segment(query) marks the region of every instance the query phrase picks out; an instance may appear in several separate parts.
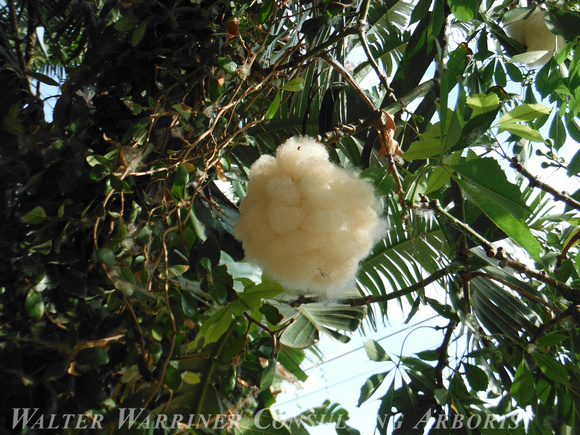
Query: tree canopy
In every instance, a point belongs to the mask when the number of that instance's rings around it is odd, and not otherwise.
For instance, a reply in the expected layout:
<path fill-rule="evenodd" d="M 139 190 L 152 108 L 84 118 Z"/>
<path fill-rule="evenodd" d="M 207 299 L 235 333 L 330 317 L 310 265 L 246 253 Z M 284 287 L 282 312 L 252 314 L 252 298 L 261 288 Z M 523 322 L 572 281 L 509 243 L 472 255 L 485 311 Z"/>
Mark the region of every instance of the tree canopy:
<path fill-rule="evenodd" d="M 377 433 L 495 433 L 574 433 L 580 426 L 580 364 L 575 344 L 580 344 L 580 190 L 576 190 L 580 168 L 580 35 L 579 1 L 409 0 L 300 0 L 166 0 L 8 0 L 0 6 L 0 386 L 0 427 L 11 434 L 57 427 L 63 433 L 128 433 L 164 433 L 306 434 L 310 426 L 333 421 L 338 434 L 355 433 L 341 404 L 326 402 L 289 421 L 271 411 L 282 381 L 306 381 L 303 360 L 320 356 L 315 346 L 322 333 L 345 343 L 351 334 L 389 322 L 389 312 L 402 309 L 408 321 L 425 306 L 438 312 L 442 340 L 413 355 L 400 355 L 368 340 L 367 356 L 386 368 L 361 385 L 359 404 L 378 399 Z M 248 261 L 234 233 L 252 164 L 294 136 L 310 136 L 326 146 L 330 160 L 372 184 L 381 202 L 387 233 L 359 265 L 354 295 L 330 299 L 306 291 L 296 295 Z M 464 353 L 451 355 L 448 347 L 458 335 L 468 338 Z M 531 421 L 506 424 L 506 417 L 531 409 Z"/>

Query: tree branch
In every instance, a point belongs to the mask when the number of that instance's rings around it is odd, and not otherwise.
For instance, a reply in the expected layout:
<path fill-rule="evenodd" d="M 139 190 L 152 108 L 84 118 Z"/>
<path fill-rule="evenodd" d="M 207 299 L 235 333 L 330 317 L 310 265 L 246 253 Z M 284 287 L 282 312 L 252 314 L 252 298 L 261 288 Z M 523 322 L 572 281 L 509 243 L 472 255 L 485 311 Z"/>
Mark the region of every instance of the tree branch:
<path fill-rule="evenodd" d="M 580 202 L 571 197 L 565 192 L 559 192 L 552 187 L 540 181 L 533 175 L 522 166 L 517 157 L 513 157 L 510 161 L 511 162 L 510 166 L 518 171 L 523 176 L 528 179 L 530 187 L 536 187 L 552 195 L 556 201 L 561 201 L 565 203 L 569 206 L 579 211 L 580 211 Z"/>
<path fill-rule="evenodd" d="M 483 247 L 488 257 L 493 258 L 496 256 L 496 249 L 492 244 L 468 226 L 468 225 L 457 219 L 446 211 L 442 209 L 438 200 L 437 199 L 430 201 L 428 199 L 425 195 L 420 194 L 423 207 L 433 210 L 436 214 L 446 219 L 451 224 L 466 234 Z"/>
<path fill-rule="evenodd" d="M 558 291 L 565 299 L 576 304 L 580 304 L 580 289 L 573 288 L 562 282 L 550 276 L 544 272 L 531 269 L 524 264 L 514 260 L 512 260 L 507 257 L 503 248 L 499 246 L 495 258 L 500 261 L 499 266 L 502 267 L 509 267 L 531 278 L 533 278 L 544 283 Z"/>
<path fill-rule="evenodd" d="M 372 101 L 348 71 L 338 62 L 329 54 L 323 54 L 321 57 L 331 66 L 340 73 L 341 76 L 355 89 L 365 102 L 372 111 L 376 110 L 374 103 Z"/>
<path fill-rule="evenodd" d="M 487 240 L 472 229 L 466 224 L 456 219 L 440 207 L 438 200 L 429 201 L 426 196 L 421 195 L 421 202 L 428 205 L 427 207 L 446 219 L 453 225 L 465 232 L 469 236 L 479 243 L 485 251 L 488 257 L 498 259 L 500 268 L 509 267 L 529 277 L 544 283 L 558 291 L 565 299 L 576 304 L 580 304 L 580 289 L 573 288 L 562 282 L 552 277 L 545 272 L 532 269 L 520 262 L 508 258 L 503 247 L 496 248 Z"/>
<path fill-rule="evenodd" d="M 12 29 L 14 40 L 14 44 L 20 66 L 23 74 L 25 74 L 26 70 L 26 64 L 25 55 L 22 48 L 22 42 L 20 38 L 18 24 L 18 19 L 16 13 L 15 5 L 14 0 L 8 0 L 7 2 L 8 6 Z"/>
<path fill-rule="evenodd" d="M 434 369 L 437 384 L 437 388 L 444 388 L 443 379 L 443 372 L 444 368 L 448 365 L 447 352 L 454 330 L 457 325 L 457 321 L 450 321 L 446 328 L 446 332 L 442 343 L 440 347 L 436 349 L 439 354 L 438 362 Z"/>
<path fill-rule="evenodd" d="M 444 267 L 426 278 L 408 287 L 383 295 L 372 295 L 356 298 L 349 298 L 339 299 L 336 303 L 344 305 L 349 305 L 354 307 L 368 305 L 372 303 L 381 303 L 396 299 L 422 289 L 428 285 L 442 278 L 451 272 L 450 268 Z M 296 307 L 306 304 L 322 302 L 326 301 L 322 298 L 301 296 L 295 300 L 286 302 L 291 306 Z"/>
<path fill-rule="evenodd" d="M 369 127 L 376 127 L 379 125 L 381 117 L 381 111 L 375 110 L 366 117 L 359 120 L 351 124 L 340 124 L 335 128 L 333 130 L 317 136 L 317 140 L 326 144 L 330 144 L 341 140 L 345 137 L 349 137 Z"/>

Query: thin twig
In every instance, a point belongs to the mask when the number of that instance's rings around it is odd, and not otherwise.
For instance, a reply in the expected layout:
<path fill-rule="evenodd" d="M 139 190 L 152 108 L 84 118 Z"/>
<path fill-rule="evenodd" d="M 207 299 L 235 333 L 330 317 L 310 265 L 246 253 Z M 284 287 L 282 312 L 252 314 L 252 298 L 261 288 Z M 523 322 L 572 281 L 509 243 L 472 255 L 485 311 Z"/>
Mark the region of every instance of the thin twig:
<path fill-rule="evenodd" d="M 381 116 L 381 111 L 376 110 L 372 112 L 368 116 L 357 121 L 351 124 L 340 124 L 332 130 L 325 133 L 321 136 L 317 136 L 317 140 L 326 144 L 330 144 L 339 141 L 345 137 L 349 137 L 369 127 L 378 126 Z"/>
<path fill-rule="evenodd" d="M 453 216 L 443 209 L 442 209 L 438 200 L 429 201 L 427 197 L 421 194 L 421 203 L 427 208 L 434 211 L 436 215 L 438 215 L 446 219 L 449 223 L 463 232 L 483 247 L 488 257 L 493 258 L 496 256 L 496 249 L 492 244 L 467 225 Z"/>
<path fill-rule="evenodd" d="M 158 380 L 153 390 L 143 404 L 143 408 L 146 408 L 150 402 L 154 399 L 163 385 L 164 384 L 165 376 L 168 366 L 172 358 L 173 351 L 175 347 L 177 335 L 178 333 L 174 316 L 171 308 L 169 296 L 169 265 L 168 252 L 166 242 L 166 237 L 168 233 L 176 229 L 176 227 L 171 227 L 164 232 L 162 238 L 162 245 L 164 257 L 164 289 L 165 303 L 170 321 L 172 335 L 171 336 L 169 348 L 167 352 L 167 356 L 163 363 Z"/>

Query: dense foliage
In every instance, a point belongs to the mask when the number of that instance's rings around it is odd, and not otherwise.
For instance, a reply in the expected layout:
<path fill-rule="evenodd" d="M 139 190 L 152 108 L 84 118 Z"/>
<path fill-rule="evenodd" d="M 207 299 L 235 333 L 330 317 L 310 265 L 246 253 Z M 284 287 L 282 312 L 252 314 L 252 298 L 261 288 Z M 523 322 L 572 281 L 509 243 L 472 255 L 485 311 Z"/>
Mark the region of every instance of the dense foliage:
<path fill-rule="evenodd" d="M 580 67 L 578 2 L 470 0 L 293 1 L 119 0 L 8 0 L 0 6 L 0 381 L 0 427 L 12 433 L 49 427 L 40 415 L 85 415 L 77 430 L 57 421 L 62 432 L 126 431 L 127 410 L 136 409 L 134 433 L 149 433 L 160 415 L 170 418 L 155 429 L 158 433 L 308 433 L 297 421 L 280 424 L 269 410 L 282 380 L 305 381 L 301 364 L 323 333 L 347 342 L 349 332 L 383 323 L 398 299 L 409 318 L 428 305 L 440 315 L 442 343 L 413 356 L 391 354 L 370 340 L 366 345 L 369 358 L 385 365 L 385 371 L 368 379 L 361 391 L 360 404 L 389 382 L 376 419 L 378 432 L 411 433 L 444 417 L 498 423 L 493 426 L 456 427 L 455 432 L 528 433 L 573 433 L 580 425 L 580 363 L 577 358 L 580 293 L 580 259 L 576 245 L 580 237 L 580 191 L 567 193 L 580 174 Z M 382 197 L 389 233 L 360 265 L 357 283 L 360 297 L 324 303 L 312 295 L 292 296 L 248 262 L 233 232 L 251 164 L 294 135 L 312 135 L 327 145 L 332 162 L 361 172 Z M 543 66 L 534 63 L 547 52 L 531 51 L 504 32 L 505 25 L 525 18 L 538 8 L 547 9 L 543 21 L 561 42 Z M 345 409 L 326 402 L 303 416 L 307 425 L 348 419 Z M 529 408 L 535 418 L 514 428 L 499 423 L 507 414 Z M 469 343 L 463 354 L 448 355 L 451 340 L 465 334 Z M 14 425 L 14 408 L 34 411 L 25 429 Z M 537 179 L 554 171 L 571 182 L 553 186 Z M 365 78 L 375 76 L 379 84 L 361 87 Z M 336 433 L 357 433 L 341 424 Z M 444 298 L 434 296 L 434 287 L 444 290 Z"/>

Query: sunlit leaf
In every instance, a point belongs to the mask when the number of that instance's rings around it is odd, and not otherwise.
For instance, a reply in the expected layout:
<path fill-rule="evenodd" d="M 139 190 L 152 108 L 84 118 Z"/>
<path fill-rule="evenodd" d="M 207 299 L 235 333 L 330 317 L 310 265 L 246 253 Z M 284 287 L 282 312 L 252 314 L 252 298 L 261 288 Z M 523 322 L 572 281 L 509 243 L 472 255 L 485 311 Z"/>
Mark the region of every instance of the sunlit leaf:
<path fill-rule="evenodd" d="M 533 397 L 535 393 L 535 383 L 531 372 L 525 359 L 522 360 L 516 371 L 510 392 L 513 398 L 519 403 L 523 405 L 527 404 Z"/>
<path fill-rule="evenodd" d="M 499 118 L 498 124 L 510 123 L 526 121 L 530 121 L 549 114 L 551 112 L 551 108 L 541 104 L 520 104 Z"/>
<path fill-rule="evenodd" d="M 389 374 L 389 371 L 381 373 L 375 374 L 371 376 L 366 380 L 361 389 L 360 395 L 357 406 L 359 407 L 371 397 L 381 385 L 386 376 Z"/>
<path fill-rule="evenodd" d="M 531 353 L 531 355 L 534 360 L 543 373 L 549 378 L 556 382 L 565 383 L 569 381 L 569 376 L 566 367 L 560 362 L 550 355 L 538 352 Z"/>
<path fill-rule="evenodd" d="M 369 358 L 373 361 L 381 362 L 386 361 L 391 361 L 391 359 L 386 352 L 378 342 L 374 340 L 370 339 L 365 342 L 364 347 L 365 345 L 365 350 Z"/>
<path fill-rule="evenodd" d="M 278 110 L 281 100 L 281 95 L 279 90 L 276 94 L 264 116 L 265 119 L 268 120 L 272 119 Z"/>
<path fill-rule="evenodd" d="M 304 89 L 304 78 L 302 77 L 296 77 L 283 85 L 281 89 L 284 90 L 294 92 L 300 91 Z"/>
<path fill-rule="evenodd" d="M 524 124 L 510 123 L 504 123 L 499 126 L 501 131 L 507 131 L 515 135 L 531 141 L 538 142 L 545 142 L 540 132 Z"/>

